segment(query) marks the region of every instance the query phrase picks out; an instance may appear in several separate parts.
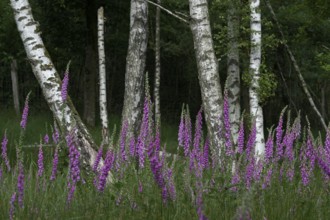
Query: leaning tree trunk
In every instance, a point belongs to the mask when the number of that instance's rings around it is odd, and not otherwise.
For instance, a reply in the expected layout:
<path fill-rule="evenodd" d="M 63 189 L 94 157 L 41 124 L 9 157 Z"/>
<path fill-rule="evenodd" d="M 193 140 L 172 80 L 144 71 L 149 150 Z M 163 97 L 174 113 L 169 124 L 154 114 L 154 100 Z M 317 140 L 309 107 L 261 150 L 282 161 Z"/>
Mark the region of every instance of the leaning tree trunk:
<path fill-rule="evenodd" d="M 160 124 L 161 115 L 160 112 L 160 96 L 159 92 L 160 82 L 160 73 L 161 69 L 160 56 L 160 9 L 161 8 L 157 7 L 156 12 L 156 21 L 155 40 L 155 79 L 154 92 L 155 112 L 155 117 L 156 125 L 159 126 Z M 157 4 L 161 4 L 161 0 L 157 0 Z"/>
<path fill-rule="evenodd" d="M 20 113 L 19 94 L 18 85 L 17 65 L 17 63 L 16 59 L 13 59 L 11 63 L 11 71 L 12 89 L 13 93 L 14 107 L 16 114 L 17 115 L 21 114 Z"/>
<path fill-rule="evenodd" d="M 14 12 L 15 19 L 20 36 L 23 43 L 34 74 L 40 85 L 44 96 L 59 125 L 63 128 L 64 132 L 70 132 L 74 135 L 73 139 L 76 141 L 76 145 L 81 155 L 80 159 L 82 167 L 89 171 L 90 171 L 95 161 L 97 152 L 96 151 L 96 146 L 88 131 L 82 122 L 69 97 L 66 102 L 62 100 L 61 91 L 61 80 L 53 64 L 40 36 L 40 29 L 37 22 L 33 19 L 32 11 L 28 0 L 11 0 L 11 6 Z"/>
<path fill-rule="evenodd" d="M 148 14 L 148 3 L 143 0 L 131 0 L 130 17 L 130 29 L 128 50 L 127 54 L 126 63 L 125 86 L 124 103 L 122 115 L 122 122 L 126 121 L 128 125 L 128 136 L 136 135 L 138 131 L 141 121 L 142 105 L 143 107 L 144 76 L 146 56 L 147 45 L 148 39 L 148 26 L 147 22 Z"/>
<path fill-rule="evenodd" d="M 250 113 L 254 120 L 256 124 L 256 131 L 255 154 L 258 159 L 263 156 L 265 149 L 264 134 L 264 130 L 263 113 L 262 108 L 259 103 L 259 94 L 258 96 L 260 74 L 261 54 L 261 24 L 260 1 L 258 0 L 250 0 L 250 8 L 251 12 L 250 16 L 251 42 L 250 63 L 250 67 L 251 83 L 249 90 L 250 106 Z"/>
<path fill-rule="evenodd" d="M 201 90 L 204 112 L 213 151 L 220 154 L 221 150 L 221 140 L 218 134 L 221 125 L 220 118 L 222 114 L 222 99 L 221 86 L 219 80 L 218 65 L 213 46 L 213 43 L 210 25 L 207 0 L 189 0 L 190 13 L 191 21 L 190 26 L 192 31 L 199 78 L 199 82 Z"/>
<path fill-rule="evenodd" d="M 84 112 L 83 117 L 87 124 L 91 126 L 95 126 L 96 112 L 96 92 L 97 70 L 97 12 L 96 1 L 92 0 L 87 0 L 85 8 L 86 18 L 86 23 L 87 29 L 85 54 L 84 79 Z"/>
<path fill-rule="evenodd" d="M 102 136 L 103 142 L 104 144 L 108 143 L 108 115 L 107 110 L 106 81 L 106 71 L 105 60 L 104 39 L 104 9 L 105 8 L 101 7 L 98 10 L 98 44 L 99 66 L 99 78 L 100 82 L 99 89 L 100 115 L 102 126 Z"/>
<path fill-rule="evenodd" d="M 239 36 L 239 12 L 238 12 L 240 4 L 240 0 L 234 0 L 229 2 L 228 19 L 228 44 L 227 67 L 227 74 L 226 89 L 228 93 L 228 101 L 230 108 L 231 133 L 235 144 L 237 143 L 238 133 L 239 130 L 241 109 L 240 104 L 240 79 L 239 56 L 239 44 L 238 40 Z"/>

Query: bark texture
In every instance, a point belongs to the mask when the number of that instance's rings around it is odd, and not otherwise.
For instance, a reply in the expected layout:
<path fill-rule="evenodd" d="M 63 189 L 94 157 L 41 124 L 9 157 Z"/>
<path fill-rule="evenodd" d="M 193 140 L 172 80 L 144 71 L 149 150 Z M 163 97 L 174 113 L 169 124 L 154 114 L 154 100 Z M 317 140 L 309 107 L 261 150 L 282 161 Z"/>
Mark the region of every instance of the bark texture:
<path fill-rule="evenodd" d="M 221 141 L 218 133 L 221 125 L 220 118 L 222 114 L 222 103 L 223 99 L 221 91 L 220 79 L 218 72 L 218 62 L 215 55 L 210 25 L 208 7 L 207 0 L 189 0 L 191 21 L 190 25 L 193 36 L 194 46 L 198 70 L 199 82 L 201 90 L 203 105 L 208 131 L 212 146 L 214 152 L 220 154 L 221 150 Z"/>
<path fill-rule="evenodd" d="M 122 121 L 127 121 L 128 125 L 128 136 L 136 135 L 140 125 L 141 121 L 142 108 L 143 104 L 144 80 L 144 75 L 146 58 L 146 54 L 148 38 L 148 26 L 147 22 L 148 14 L 148 6 L 146 1 L 142 0 L 131 0 L 130 17 L 130 29 L 128 49 L 126 61 L 125 87 L 124 102 L 122 117 Z"/>
<path fill-rule="evenodd" d="M 325 130 L 327 130 L 328 129 L 325 121 L 317 107 L 308 89 L 307 85 L 301 72 L 298 64 L 289 46 L 285 42 L 285 38 L 282 30 L 277 19 L 275 12 L 274 12 L 270 3 L 269 0 L 265 0 L 268 7 L 276 24 L 277 28 L 278 28 L 281 35 L 282 41 L 285 47 L 294 66 L 296 72 L 300 81 L 304 92 L 311 106 L 319 118 L 322 125 Z"/>
<path fill-rule="evenodd" d="M 155 79 L 154 92 L 155 112 L 155 120 L 157 125 L 160 125 L 160 119 L 161 115 L 160 110 L 160 93 L 159 95 L 160 81 L 161 64 L 160 61 L 160 9 L 161 8 L 157 7 L 156 12 L 156 21 L 155 40 Z M 161 4 L 161 0 L 157 0 L 157 4 Z"/>
<path fill-rule="evenodd" d="M 16 114 L 16 115 L 20 115 L 20 109 L 19 96 L 18 83 L 18 79 L 17 68 L 18 70 L 17 63 L 17 62 L 14 58 L 11 63 L 11 75 L 12 87 L 13 95 L 14 107 Z"/>
<path fill-rule="evenodd" d="M 83 117 L 87 124 L 91 126 L 95 126 L 96 110 L 96 91 L 97 69 L 97 14 L 96 1 L 92 0 L 86 0 L 86 7 L 85 11 L 86 15 L 86 22 L 87 28 L 86 37 L 87 39 L 85 51 L 85 57 L 84 78 L 84 113 Z"/>
<path fill-rule="evenodd" d="M 255 154 L 257 158 L 263 157 L 265 151 L 264 130 L 263 112 L 262 108 L 259 103 L 259 98 L 258 94 L 259 86 L 260 73 L 261 55 L 261 24 L 260 1 L 258 0 L 250 0 L 250 18 L 251 40 L 250 63 L 250 68 L 251 84 L 249 89 L 250 107 L 250 113 L 255 121 L 256 125 L 256 131 Z"/>
<path fill-rule="evenodd" d="M 239 12 L 240 0 L 234 0 L 229 2 L 228 17 L 228 44 L 227 67 L 227 76 L 226 89 L 228 93 L 228 101 L 230 108 L 230 112 L 231 132 L 233 139 L 235 145 L 237 142 L 238 134 L 240 122 L 241 109 L 240 102 L 240 79 L 239 56 L 239 41 L 238 43 L 239 35 Z"/>
<path fill-rule="evenodd" d="M 108 121 L 107 104 L 107 100 L 106 79 L 106 66 L 105 59 L 104 38 L 104 9 L 105 8 L 101 7 L 98 10 L 98 44 L 99 66 L 99 95 L 100 111 L 100 115 L 102 126 L 102 133 L 103 143 L 108 143 L 109 138 L 108 131 Z"/>
<path fill-rule="evenodd" d="M 28 60 L 29 60 L 33 71 L 41 87 L 44 96 L 59 125 L 61 125 L 63 132 L 71 132 L 76 145 L 81 154 L 80 160 L 82 167 L 90 172 L 96 157 L 96 146 L 88 131 L 82 122 L 69 97 L 66 102 L 62 100 L 61 91 L 61 80 L 53 64 L 40 36 L 40 29 L 37 22 L 33 19 L 32 11 L 30 6 L 28 0 L 11 0 L 11 6 L 14 12 L 15 19 L 20 36 L 24 45 Z M 108 180 L 112 180 L 111 174 Z"/>

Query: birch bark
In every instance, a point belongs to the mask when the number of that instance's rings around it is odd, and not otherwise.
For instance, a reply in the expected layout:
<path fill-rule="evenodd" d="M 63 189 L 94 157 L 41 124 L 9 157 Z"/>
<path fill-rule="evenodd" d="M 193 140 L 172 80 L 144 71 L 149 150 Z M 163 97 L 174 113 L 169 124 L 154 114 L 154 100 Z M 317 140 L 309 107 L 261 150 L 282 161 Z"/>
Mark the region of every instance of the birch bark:
<path fill-rule="evenodd" d="M 20 113 L 19 94 L 18 85 L 17 65 L 17 62 L 15 58 L 11 63 L 11 71 L 12 89 L 13 93 L 14 107 L 16 114 L 17 115 L 21 114 Z"/>
<path fill-rule="evenodd" d="M 14 12 L 15 19 L 19 33 L 25 49 L 27 57 L 30 62 L 33 72 L 41 87 L 44 96 L 58 123 L 64 130 L 64 132 L 71 132 L 74 136 L 78 150 L 80 151 L 81 156 L 80 158 L 82 167 L 90 172 L 96 158 L 96 146 L 87 129 L 81 120 L 69 97 L 66 102 L 62 100 L 61 93 L 61 80 L 53 64 L 41 38 L 38 22 L 35 21 L 33 17 L 31 8 L 28 0 L 11 0 L 11 6 Z M 112 182 L 112 176 L 110 175 L 108 180 Z M 101 165 L 104 164 L 102 160 Z"/>
<path fill-rule="evenodd" d="M 260 74 L 261 54 L 261 21 L 260 4 L 260 0 L 250 0 L 250 17 L 251 41 L 250 62 L 250 66 L 251 84 L 249 89 L 250 107 L 250 113 L 255 121 L 256 125 L 256 130 L 255 155 L 257 159 L 263 157 L 265 151 L 264 130 L 263 112 L 262 108 L 259 103 L 259 99 L 258 95 Z"/>
<path fill-rule="evenodd" d="M 108 136 L 108 115 L 107 111 L 106 80 L 106 68 L 105 59 L 104 38 L 104 9 L 105 8 L 101 7 L 98 10 L 98 44 L 99 66 L 99 78 L 100 82 L 99 89 L 99 95 L 100 111 L 100 115 L 102 126 L 102 134 L 103 144 L 107 144 L 109 139 Z"/>
<path fill-rule="evenodd" d="M 128 51 L 126 61 L 125 88 L 123 112 L 122 113 L 122 121 L 127 121 L 128 125 L 128 136 L 132 137 L 133 134 L 136 135 L 140 126 L 143 102 L 144 82 L 144 76 L 146 56 L 147 45 L 148 39 L 148 26 L 147 22 L 148 14 L 148 3 L 144 0 L 131 0 L 130 17 L 130 29 Z"/>
<path fill-rule="evenodd" d="M 222 114 L 222 103 L 223 99 L 218 71 L 218 62 L 215 56 L 209 18 L 209 16 L 207 0 L 189 0 L 190 13 L 191 21 L 190 25 L 193 36 L 194 45 L 198 71 L 199 80 L 206 122 L 211 143 L 214 152 L 221 154 L 221 141 L 218 133 L 221 125 L 220 118 Z"/>
<path fill-rule="evenodd" d="M 226 89 L 228 93 L 228 101 L 230 109 L 230 114 L 231 132 L 233 139 L 235 146 L 237 143 L 238 134 L 240 122 L 241 109 L 240 104 L 240 79 L 239 56 L 239 44 L 238 40 L 239 36 L 239 14 L 238 12 L 240 4 L 240 0 L 234 0 L 229 2 L 228 19 L 228 44 L 227 67 L 227 76 Z"/>

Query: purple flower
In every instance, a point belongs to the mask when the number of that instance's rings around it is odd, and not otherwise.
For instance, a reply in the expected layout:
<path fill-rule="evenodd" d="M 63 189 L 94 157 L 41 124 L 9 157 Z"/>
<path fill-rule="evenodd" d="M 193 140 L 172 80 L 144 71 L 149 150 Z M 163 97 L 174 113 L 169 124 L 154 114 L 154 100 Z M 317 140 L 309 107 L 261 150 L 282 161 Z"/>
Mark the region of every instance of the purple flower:
<path fill-rule="evenodd" d="M 253 156 L 250 156 L 249 161 L 246 167 L 245 178 L 245 182 L 247 190 L 248 189 L 250 189 L 251 185 L 254 175 L 255 165 L 255 161 Z"/>
<path fill-rule="evenodd" d="M 203 156 L 203 162 L 202 160 L 203 168 L 205 169 L 209 167 L 209 146 L 210 146 L 209 142 L 209 138 L 207 138 L 204 145 Z"/>
<path fill-rule="evenodd" d="M 199 151 L 200 143 L 202 135 L 202 108 L 201 108 L 198 113 L 197 116 L 195 125 L 195 129 L 194 144 L 194 148 L 198 153 Z"/>
<path fill-rule="evenodd" d="M 138 192 L 141 193 L 143 192 L 143 185 L 141 181 L 139 179 L 138 186 Z"/>
<path fill-rule="evenodd" d="M 6 132 L 5 132 L 2 143 L 2 151 L 1 155 L 4 162 L 5 162 L 8 172 L 11 170 L 10 164 L 9 161 L 7 154 L 7 146 L 8 140 L 6 134 Z"/>
<path fill-rule="evenodd" d="M 273 136 L 271 131 L 270 130 L 266 144 L 265 157 L 265 163 L 268 164 L 271 160 L 273 156 Z"/>
<path fill-rule="evenodd" d="M 309 172 L 306 166 L 306 164 L 302 164 L 301 167 L 301 176 L 303 185 L 306 186 L 309 184 Z"/>
<path fill-rule="evenodd" d="M 70 184 L 70 183 L 69 181 L 68 188 L 69 189 L 68 194 L 67 203 L 70 204 L 73 199 L 74 193 L 76 188 L 76 184 L 74 183 Z"/>
<path fill-rule="evenodd" d="M 237 153 L 241 154 L 243 153 L 244 143 L 244 125 L 243 118 L 240 123 L 240 126 L 238 136 L 237 144 L 238 148 L 237 149 Z"/>
<path fill-rule="evenodd" d="M 93 171 L 96 172 L 98 171 L 98 167 L 101 159 L 102 158 L 103 150 L 103 145 L 101 145 L 98 151 L 93 167 Z"/>
<path fill-rule="evenodd" d="M 67 93 L 69 81 L 69 75 L 68 68 L 64 75 L 64 76 L 62 83 L 61 92 L 62 101 L 65 102 L 67 98 Z"/>
<path fill-rule="evenodd" d="M 54 142 L 56 145 L 59 141 L 59 133 L 57 129 L 55 128 L 54 127 L 54 132 L 52 136 Z"/>
<path fill-rule="evenodd" d="M 47 144 L 49 143 L 49 138 L 48 134 L 45 134 L 44 139 L 44 143 Z"/>
<path fill-rule="evenodd" d="M 24 110 L 23 108 L 22 118 L 20 124 L 21 128 L 25 129 L 26 127 L 28 115 L 29 109 L 29 97 L 30 93 L 29 93 L 26 98 L 25 103 Z"/>
<path fill-rule="evenodd" d="M 176 198 L 176 189 L 174 183 L 173 177 L 173 173 L 172 169 L 168 169 L 167 172 L 167 179 L 169 190 L 169 195 L 172 201 L 174 201 Z"/>
<path fill-rule="evenodd" d="M 228 94 L 226 90 L 225 92 L 223 108 L 224 125 L 225 131 L 225 141 L 226 151 L 226 155 L 230 156 L 233 155 L 234 152 L 232 148 L 231 131 L 230 118 L 229 107 L 228 98 Z"/>
<path fill-rule="evenodd" d="M 57 171 L 58 161 L 58 147 L 56 147 L 53 160 L 52 171 L 50 179 L 51 181 L 55 180 Z"/>
<path fill-rule="evenodd" d="M 37 172 L 38 177 L 41 177 L 42 176 L 44 172 L 43 153 L 42 145 L 41 143 L 39 147 L 38 160 L 38 174 Z"/>
<path fill-rule="evenodd" d="M 13 220 L 14 218 L 13 219 L 14 215 L 15 206 L 14 204 L 16 200 L 16 192 L 14 192 L 11 197 L 9 204 L 10 204 L 9 216 L 10 220 Z"/>
<path fill-rule="evenodd" d="M 309 132 L 306 144 L 307 148 L 306 147 L 306 152 L 305 152 L 307 157 L 310 161 L 310 167 L 311 171 L 313 171 L 315 166 L 316 156 L 314 150 L 313 142 L 312 139 L 312 135 L 310 131 Z"/>
<path fill-rule="evenodd" d="M 294 133 L 292 132 L 290 132 L 286 134 L 284 138 L 283 143 L 284 144 L 286 148 L 285 149 L 285 156 L 290 160 L 288 161 L 293 161 L 294 157 L 293 149 L 294 137 Z"/>
<path fill-rule="evenodd" d="M 290 167 L 287 171 L 286 177 L 287 176 L 289 182 L 292 182 L 294 177 L 294 173 L 295 173 L 294 167 Z"/>
<path fill-rule="evenodd" d="M 187 114 L 185 116 L 185 130 L 184 135 L 185 133 L 184 140 L 184 155 L 187 157 L 189 154 L 191 142 L 192 137 L 191 136 L 191 132 L 192 128 L 191 121 L 189 113 L 189 110 L 187 110 Z"/>
<path fill-rule="evenodd" d="M 120 151 L 121 157 L 123 161 L 127 161 L 126 151 L 125 149 L 126 143 L 126 139 L 128 127 L 128 123 L 126 120 L 123 124 L 120 137 Z"/>
<path fill-rule="evenodd" d="M 104 164 L 101 169 L 98 181 L 98 184 L 97 189 L 101 192 L 103 192 L 106 184 L 106 180 L 108 176 L 109 172 L 111 169 L 113 165 L 115 157 L 114 153 L 110 150 L 108 150 L 106 156 L 104 163 Z"/>
<path fill-rule="evenodd" d="M 135 145 L 135 141 L 134 137 L 131 137 L 130 142 L 130 153 L 131 157 L 134 157 L 135 155 L 136 146 Z"/>
<path fill-rule="evenodd" d="M 319 157 L 317 157 L 317 160 L 320 167 L 324 173 L 328 176 L 330 176 L 330 167 L 325 163 L 327 162 L 325 162 Z"/>
<path fill-rule="evenodd" d="M 276 151 L 277 159 L 281 159 L 281 158 L 283 155 L 283 147 L 282 143 L 283 129 L 283 116 L 286 109 L 287 108 L 284 108 L 281 113 L 279 120 L 278 126 L 276 128 L 276 143 L 277 147 Z"/>
<path fill-rule="evenodd" d="M 234 174 L 233 176 L 232 174 L 231 183 L 233 185 L 235 185 L 240 183 L 240 178 L 238 170 L 236 170 Z M 238 188 L 237 186 L 233 186 L 235 187 L 231 187 L 230 190 L 234 192 L 237 192 Z"/>
<path fill-rule="evenodd" d="M 181 117 L 179 127 L 178 138 L 178 142 L 179 146 L 184 146 L 185 129 L 185 115 L 184 110 L 183 108 L 181 115 Z"/>
<path fill-rule="evenodd" d="M 17 183 L 18 195 L 18 203 L 21 208 L 23 207 L 24 188 L 24 169 L 22 161 L 19 161 L 18 170 L 19 174 L 18 175 Z"/>
<path fill-rule="evenodd" d="M 263 182 L 262 187 L 264 189 L 270 186 L 271 180 L 273 169 L 271 166 L 268 170 L 264 180 L 264 184 Z"/>

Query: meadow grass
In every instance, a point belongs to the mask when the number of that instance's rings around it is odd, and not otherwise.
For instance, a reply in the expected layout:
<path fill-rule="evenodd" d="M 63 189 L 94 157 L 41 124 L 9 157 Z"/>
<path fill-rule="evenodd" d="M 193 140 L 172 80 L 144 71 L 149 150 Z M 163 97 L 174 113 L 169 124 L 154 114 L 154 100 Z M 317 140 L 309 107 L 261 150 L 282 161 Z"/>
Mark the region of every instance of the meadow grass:
<path fill-rule="evenodd" d="M 183 148 L 177 152 L 177 131 L 178 125 L 169 125 L 162 123 L 162 144 L 166 143 L 168 151 L 182 156 L 178 159 L 165 158 L 164 169 L 173 171 L 173 178 L 175 189 L 175 198 L 164 200 L 163 191 L 157 185 L 150 166 L 150 161 L 147 157 L 144 169 L 137 169 L 135 158 L 130 158 L 126 163 L 114 164 L 111 171 L 115 178 L 114 182 L 106 186 L 105 190 L 101 193 L 94 185 L 95 174 L 89 175 L 82 173 L 83 181 L 78 182 L 73 200 L 68 204 L 68 165 L 69 161 L 66 150 L 61 151 L 58 175 L 55 181 L 49 181 L 54 153 L 54 147 L 44 147 L 44 156 L 45 172 L 42 177 L 37 177 L 38 163 L 38 148 L 24 148 L 24 172 L 25 178 L 24 205 L 22 209 L 15 202 L 14 219 L 170 219 L 196 219 L 200 217 L 197 204 L 198 190 L 202 189 L 202 203 L 201 207 L 205 216 L 210 219 L 328 219 L 330 215 L 329 182 L 322 171 L 317 166 L 310 177 L 310 183 L 306 186 L 302 183 L 300 171 L 300 164 L 297 157 L 293 163 L 295 167 L 295 174 L 292 181 L 278 171 L 280 167 L 288 168 L 289 164 L 284 160 L 277 163 L 279 167 L 274 170 L 269 187 L 262 189 L 263 178 L 268 167 L 263 171 L 261 180 L 253 182 L 251 186 L 247 187 L 244 180 L 245 164 L 241 168 L 241 181 L 235 185 L 231 184 L 232 173 L 229 158 L 225 158 L 224 162 L 221 166 L 205 169 L 200 179 L 190 168 L 190 157 L 183 157 Z M 0 182 L 0 219 L 9 219 L 10 199 L 13 193 L 17 191 L 17 177 L 18 173 L 16 165 L 15 143 L 19 141 L 20 129 L 19 125 L 20 119 L 9 111 L 1 114 L 0 131 L 6 130 L 9 141 L 8 146 L 11 164 L 13 168 L 11 172 L 6 171 L 4 164 L 0 159 L 3 172 Z M 29 118 L 23 145 L 30 144 L 38 144 L 45 133 L 51 134 L 49 126 L 52 122 L 52 116 L 45 114 L 32 114 Z M 90 129 L 96 143 L 100 143 L 101 134 L 99 128 Z M 121 121 L 119 117 L 112 116 L 110 122 L 110 128 Z M 232 191 L 233 187 L 237 187 L 237 191 Z M 302 144 L 297 142 L 297 146 Z"/>

